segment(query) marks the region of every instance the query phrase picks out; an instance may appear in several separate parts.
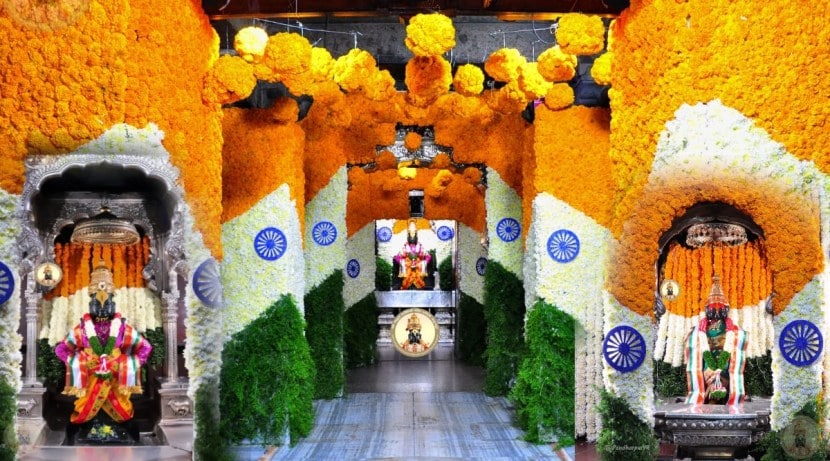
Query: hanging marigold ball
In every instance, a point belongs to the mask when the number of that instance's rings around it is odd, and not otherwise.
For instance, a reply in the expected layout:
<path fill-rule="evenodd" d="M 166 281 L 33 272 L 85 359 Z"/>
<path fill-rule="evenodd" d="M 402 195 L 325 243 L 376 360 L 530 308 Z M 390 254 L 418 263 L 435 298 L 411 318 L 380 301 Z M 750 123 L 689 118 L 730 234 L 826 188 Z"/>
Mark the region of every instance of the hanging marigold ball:
<path fill-rule="evenodd" d="M 405 44 L 410 51 L 416 56 L 435 56 L 444 54 L 453 48 L 456 44 L 455 37 L 455 29 L 451 19 L 439 13 L 433 13 L 431 14 L 416 14 L 410 21 L 406 28 L 407 35 L 405 39 Z"/>
<path fill-rule="evenodd" d="M 577 56 L 572 54 L 566 53 L 557 45 L 544 51 L 538 58 L 538 72 L 547 80 L 553 82 L 562 82 L 571 80 L 575 75 L 577 63 Z"/>
<path fill-rule="evenodd" d="M 268 35 L 266 31 L 259 27 L 250 26 L 239 30 L 234 38 L 234 48 L 238 55 L 247 62 L 251 63 L 255 63 L 260 61 L 264 54 L 268 39 Z"/>
<path fill-rule="evenodd" d="M 483 91 L 484 77 L 483 71 L 477 66 L 470 64 L 465 64 L 458 67 L 453 82 L 453 87 L 456 92 L 465 96 L 474 96 L 479 94 Z"/>

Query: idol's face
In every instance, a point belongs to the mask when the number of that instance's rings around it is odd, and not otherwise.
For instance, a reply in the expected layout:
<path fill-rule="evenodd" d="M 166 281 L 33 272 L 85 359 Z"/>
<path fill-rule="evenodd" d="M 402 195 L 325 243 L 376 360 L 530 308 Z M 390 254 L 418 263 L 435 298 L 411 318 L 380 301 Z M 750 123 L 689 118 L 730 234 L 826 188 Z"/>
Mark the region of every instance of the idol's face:
<path fill-rule="evenodd" d="M 712 321 L 719 320 L 725 320 L 728 315 L 728 307 L 706 307 L 706 313 L 707 319 Z"/>
<path fill-rule="evenodd" d="M 93 318 L 103 320 L 107 320 L 112 319 L 115 313 L 115 303 L 110 296 L 102 303 L 95 297 L 92 297 L 90 304 L 90 313 Z"/>

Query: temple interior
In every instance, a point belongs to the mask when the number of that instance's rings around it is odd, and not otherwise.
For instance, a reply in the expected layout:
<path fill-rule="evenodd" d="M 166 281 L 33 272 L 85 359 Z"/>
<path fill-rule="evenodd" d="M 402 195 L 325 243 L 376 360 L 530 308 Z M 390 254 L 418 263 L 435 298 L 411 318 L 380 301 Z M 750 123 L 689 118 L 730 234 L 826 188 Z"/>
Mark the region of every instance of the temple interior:
<path fill-rule="evenodd" d="M 141 460 L 719 460 L 768 461 L 830 459 L 830 362 L 823 337 L 830 329 L 830 67 L 830 0 L 796 2 L 741 0 L 167 0 L 4 0 L 0 13 L 0 460 L 132 459 Z"/>

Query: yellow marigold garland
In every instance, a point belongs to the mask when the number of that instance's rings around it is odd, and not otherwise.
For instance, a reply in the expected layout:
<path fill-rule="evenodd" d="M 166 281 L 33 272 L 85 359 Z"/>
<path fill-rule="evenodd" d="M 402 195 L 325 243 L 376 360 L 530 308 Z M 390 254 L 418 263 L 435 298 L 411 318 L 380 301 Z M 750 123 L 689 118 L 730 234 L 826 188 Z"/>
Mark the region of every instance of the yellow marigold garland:
<path fill-rule="evenodd" d="M 255 68 L 257 77 L 263 80 L 274 81 L 279 81 L 286 77 L 301 74 L 309 69 L 311 63 L 312 47 L 306 38 L 301 35 L 294 33 L 282 32 L 269 37 L 260 63 Z"/>
<path fill-rule="evenodd" d="M 576 73 L 577 59 L 576 55 L 563 52 L 558 44 L 549 48 L 539 55 L 538 60 L 538 72 L 547 80 L 553 82 L 564 82 L 573 79 Z"/>
<path fill-rule="evenodd" d="M 454 90 L 458 93 L 465 96 L 474 96 L 479 94 L 483 91 L 484 73 L 479 67 L 472 64 L 465 64 L 458 67 L 453 82 Z"/>
<path fill-rule="evenodd" d="M 484 67 L 485 71 L 496 81 L 507 82 L 513 81 L 518 79 L 520 68 L 527 63 L 527 59 L 522 55 L 518 49 L 512 48 L 502 48 L 492 53 L 485 62 Z"/>
<path fill-rule="evenodd" d="M 364 85 L 368 82 L 377 70 L 377 66 L 376 61 L 372 55 L 366 51 L 358 49 L 352 49 L 346 54 L 337 58 L 332 69 L 332 74 L 334 81 L 340 85 L 345 91 L 358 91 L 362 90 Z"/>
<path fill-rule="evenodd" d="M 598 53 L 603 50 L 605 30 L 602 20 L 599 16 L 587 15 L 579 13 L 567 13 L 560 18 L 558 22 L 558 26 L 555 33 L 557 43 L 564 52 L 576 55 L 592 55 Z"/>
<path fill-rule="evenodd" d="M 591 76 L 598 85 L 611 85 L 611 65 L 613 58 L 613 52 L 606 52 L 597 58 L 594 62 L 591 69 Z"/>
<path fill-rule="evenodd" d="M 411 18 L 410 22 L 406 28 L 405 46 L 416 56 L 434 56 L 441 55 L 452 49 L 455 45 L 455 29 L 451 19 L 439 13 L 434 13 L 430 14 L 418 14 Z"/>
<path fill-rule="evenodd" d="M 518 82 L 519 88 L 524 92 L 527 99 L 537 99 L 545 96 L 548 90 L 554 85 L 545 79 L 540 73 L 536 62 L 531 62 L 521 67 Z"/>
<path fill-rule="evenodd" d="M 252 63 L 256 63 L 260 61 L 264 55 L 267 43 L 269 38 L 267 32 L 263 29 L 259 27 L 250 26 L 240 29 L 234 37 L 234 48 L 238 55 L 247 62 Z"/>
<path fill-rule="evenodd" d="M 545 96 L 545 105 L 552 110 L 560 110 L 565 109 L 573 105 L 574 99 L 574 92 L 570 85 L 563 83 L 555 83 L 548 91 Z"/>

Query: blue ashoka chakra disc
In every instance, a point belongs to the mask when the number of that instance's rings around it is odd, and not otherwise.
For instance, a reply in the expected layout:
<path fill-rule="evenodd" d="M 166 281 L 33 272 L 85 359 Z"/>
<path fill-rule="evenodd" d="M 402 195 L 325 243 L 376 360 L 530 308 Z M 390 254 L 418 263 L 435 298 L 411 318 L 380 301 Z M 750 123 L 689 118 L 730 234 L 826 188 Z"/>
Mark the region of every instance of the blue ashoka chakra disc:
<path fill-rule="evenodd" d="M 547 242 L 547 250 L 550 257 L 554 260 L 561 263 L 566 263 L 574 260 L 579 253 L 580 249 L 580 241 L 574 232 L 566 229 L 560 229 L 551 234 Z"/>
<path fill-rule="evenodd" d="M 814 363 L 818 358 L 823 350 L 823 338 L 822 334 L 816 325 L 807 320 L 794 320 L 786 325 L 782 330 L 779 339 L 779 347 L 784 358 L 793 365 L 801 367 L 808 366 Z"/>
<path fill-rule="evenodd" d="M 207 306 L 212 307 L 220 307 L 222 304 L 222 288 L 219 270 L 219 266 L 213 258 L 208 258 L 198 266 L 193 275 L 193 286 L 194 292 L 200 301 Z"/>
<path fill-rule="evenodd" d="M 11 270 L 4 263 L 0 262 L 0 304 L 7 302 L 12 297 L 15 283 Z"/>
<path fill-rule="evenodd" d="M 282 231 L 273 227 L 268 227 L 261 230 L 254 239 L 254 247 L 257 254 L 263 259 L 270 261 L 279 259 L 285 252 L 287 248 L 287 239 Z"/>
<path fill-rule="evenodd" d="M 514 218 L 504 218 L 497 223 L 496 232 L 499 238 L 505 242 L 511 242 L 517 239 L 521 232 L 521 226 Z"/>
<path fill-rule="evenodd" d="M 337 237 L 337 229 L 331 222 L 325 221 L 320 221 L 312 228 L 312 238 L 318 245 L 327 246 L 333 243 Z"/>
<path fill-rule="evenodd" d="M 381 242 L 388 242 L 392 237 L 392 230 L 388 227 L 380 227 L 377 231 L 377 240 Z"/>
<path fill-rule="evenodd" d="M 355 278 L 359 276 L 360 272 L 360 265 L 358 260 L 354 259 L 350 259 L 348 262 L 346 267 L 347 273 L 351 278 Z"/>
<path fill-rule="evenodd" d="M 485 274 L 488 261 L 487 259 L 483 257 L 479 257 L 477 261 L 476 262 L 476 271 L 480 276 L 484 276 Z"/>
<path fill-rule="evenodd" d="M 646 344 L 642 335 L 635 328 L 625 325 L 621 325 L 616 327 L 609 331 L 603 343 L 603 354 L 608 364 L 616 370 L 624 373 L 636 370 L 643 362 L 646 355 Z"/>
<path fill-rule="evenodd" d="M 437 230 L 437 237 L 442 241 L 448 241 L 454 237 L 454 233 L 453 229 L 447 226 L 440 226 Z"/>

